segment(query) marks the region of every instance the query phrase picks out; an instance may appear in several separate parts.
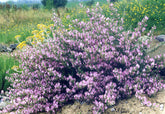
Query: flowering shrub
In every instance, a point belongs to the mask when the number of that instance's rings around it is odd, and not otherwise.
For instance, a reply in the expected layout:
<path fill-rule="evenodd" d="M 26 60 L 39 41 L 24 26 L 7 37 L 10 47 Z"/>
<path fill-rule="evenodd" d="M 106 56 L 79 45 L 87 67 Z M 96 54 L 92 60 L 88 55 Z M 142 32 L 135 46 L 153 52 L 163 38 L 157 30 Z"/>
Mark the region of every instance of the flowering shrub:
<path fill-rule="evenodd" d="M 165 87 L 161 79 L 160 71 L 165 67 L 165 61 L 164 56 L 161 55 L 154 58 L 147 56 L 146 50 L 149 46 L 148 42 L 152 40 L 152 29 L 148 34 L 151 38 L 151 39 L 144 42 L 140 42 L 137 46 L 138 39 L 141 35 L 141 33 L 144 29 L 145 23 L 148 18 L 146 17 L 140 22 L 138 23 L 138 27 L 133 31 L 124 31 L 122 25 L 124 20 L 117 17 L 115 18 L 107 18 L 102 14 L 102 10 L 97 3 L 95 8 L 91 10 L 87 9 L 87 14 L 91 20 L 87 22 L 79 21 L 77 19 L 73 20 L 73 26 L 78 29 L 67 30 L 58 17 L 54 13 L 53 19 L 54 23 L 54 27 L 52 27 L 53 38 L 46 42 L 35 47 L 27 47 L 28 51 L 22 51 L 16 54 L 22 64 L 19 69 L 23 69 L 21 74 L 16 73 L 9 79 L 13 84 L 8 95 L 12 98 L 12 102 L 2 111 L 5 112 L 22 109 L 22 113 L 28 113 L 26 114 L 42 111 L 50 111 L 55 112 L 63 106 L 71 101 L 77 100 L 81 102 L 83 101 L 94 104 L 93 111 L 94 114 L 103 112 L 110 106 L 115 105 L 117 100 L 126 98 L 135 95 L 144 104 L 148 106 L 152 106 L 152 103 L 145 98 L 147 97 L 142 97 L 142 94 L 146 94 L 151 97 L 157 92 Z M 113 4 L 109 4 L 112 11 L 117 13 L 115 8 L 113 8 Z"/>

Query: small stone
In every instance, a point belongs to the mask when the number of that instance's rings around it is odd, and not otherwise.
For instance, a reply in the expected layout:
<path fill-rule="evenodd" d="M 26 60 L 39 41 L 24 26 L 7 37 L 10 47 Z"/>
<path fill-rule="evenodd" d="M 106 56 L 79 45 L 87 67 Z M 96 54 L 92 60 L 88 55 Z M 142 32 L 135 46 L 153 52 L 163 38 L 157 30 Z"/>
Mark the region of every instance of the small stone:
<path fill-rule="evenodd" d="M 5 101 L 10 101 L 9 97 L 3 96 L 2 101 L 7 102 Z"/>
<path fill-rule="evenodd" d="M 5 52 L 12 52 L 12 49 L 7 47 L 7 51 Z"/>
<path fill-rule="evenodd" d="M 9 47 L 12 51 L 15 50 L 18 44 L 11 44 Z"/>
<path fill-rule="evenodd" d="M 0 104 L 2 101 L 2 99 L 0 99 Z"/>
<path fill-rule="evenodd" d="M 1 44 L 0 45 L 0 52 L 7 52 L 8 51 L 7 47 Z"/>
<path fill-rule="evenodd" d="M 148 40 L 149 42 L 151 39 L 151 38 L 147 36 L 142 36 L 138 38 L 138 43 L 137 41 L 136 46 L 140 46 L 139 45 L 143 43 L 141 42 L 144 42 Z"/>
<path fill-rule="evenodd" d="M 1 90 L 1 95 L 4 95 L 4 90 Z"/>
<path fill-rule="evenodd" d="M 115 110 L 115 108 L 111 108 L 111 112 L 114 112 Z"/>
<path fill-rule="evenodd" d="M 165 35 L 158 35 L 155 39 L 159 41 L 160 42 L 164 42 L 165 40 Z"/>
<path fill-rule="evenodd" d="M 164 105 L 162 103 L 160 106 L 160 110 L 163 111 L 164 107 Z"/>
<path fill-rule="evenodd" d="M 146 36 L 140 36 L 142 37 L 138 38 L 138 41 L 141 42 L 145 42 L 147 40 L 152 39 L 150 37 Z"/>
<path fill-rule="evenodd" d="M 5 102 L 1 102 L 0 105 L 0 109 L 2 110 L 6 105 L 7 107 L 7 103 Z"/>

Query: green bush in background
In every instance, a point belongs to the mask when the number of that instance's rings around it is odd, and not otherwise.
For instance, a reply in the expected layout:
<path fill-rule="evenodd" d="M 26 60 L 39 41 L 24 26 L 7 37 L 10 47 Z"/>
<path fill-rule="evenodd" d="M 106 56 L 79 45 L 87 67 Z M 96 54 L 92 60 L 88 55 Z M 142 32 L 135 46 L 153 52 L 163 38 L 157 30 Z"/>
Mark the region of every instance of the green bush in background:
<path fill-rule="evenodd" d="M 56 8 L 61 7 L 65 7 L 67 3 L 67 0 L 42 0 L 41 3 L 48 9 Z"/>
<path fill-rule="evenodd" d="M 92 1 L 89 1 L 85 4 L 90 7 L 96 2 L 94 0 L 90 0 Z"/>

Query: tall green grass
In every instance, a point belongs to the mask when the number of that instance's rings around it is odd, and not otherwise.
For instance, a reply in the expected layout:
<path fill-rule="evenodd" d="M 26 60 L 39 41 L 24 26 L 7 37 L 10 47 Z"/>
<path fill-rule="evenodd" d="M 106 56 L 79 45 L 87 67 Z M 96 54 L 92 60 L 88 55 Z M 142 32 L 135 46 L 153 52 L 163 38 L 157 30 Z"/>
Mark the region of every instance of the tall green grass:
<path fill-rule="evenodd" d="M 14 72 L 14 71 L 10 69 L 14 66 L 12 65 L 19 65 L 18 61 L 17 61 L 13 58 L 8 55 L 4 55 L 4 54 L 0 56 L 0 92 L 2 90 L 6 91 L 9 86 L 10 86 L 10 82 L 9 82 L 4 78 L 7 76 L 11 77 L 9 76 L 11 75 L 9 74 Z M 5 73 L 8 72 L 9 72 L 9 73 Z"/>

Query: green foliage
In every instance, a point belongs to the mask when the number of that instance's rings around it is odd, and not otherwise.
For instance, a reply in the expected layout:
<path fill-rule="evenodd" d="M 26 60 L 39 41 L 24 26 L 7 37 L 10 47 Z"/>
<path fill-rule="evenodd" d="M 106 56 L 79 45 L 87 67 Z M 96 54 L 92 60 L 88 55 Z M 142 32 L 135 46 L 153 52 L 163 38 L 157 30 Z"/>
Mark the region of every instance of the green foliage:
<path fill-rule="evenodd" d="M 21 8 L 24 10 L 29 10 L 29 9 L 28 5 L 24 4 L 23 4 Z"/>
<path fill-rule="evenodd" d="M 52 9 L 54 7 L 53 4 L 53 0 L 42 0 L 42 2 L 41 2 L 45 7 L 47 9 Z"/>
<path fill-rule="evenodd" d="M 4 77 L 0 76 L 0 90 L 2 90 L 3 86 L 3 79 L 2 78 Z"/>
<path fill-rule="evenodd" d="M 94 0 L 90 0 L 92 1 L 89 1 L 85 4 L 90 7 L 94 4 Z"/>
<path fill-rule="evenodd" d="M 67 5 L 67 0 L 42 0 L 41 2 L 45 7 L 46 8 L 48 9 L 61 7 L 65 7 L 66 3 Z"/>
<path fill-rule="evenodd" d="M 118 2 L 118 0 L 109 0 L 112 2 Z"/>
<path fill-rule="evenodd" d="M 80 4 L 79 6 L 80 3 L 84 5 L 84 7 L 87 3 L 87 1 L 81 1 L 81 2 L 76 0 L 74 1 L 69 1 L 66 6 L 68 8 L 76 8 L 80 9 Z M 104 5 L 102 4 L 107 4 L 107 0 L 93 0 L 95 4 L 96 3 L 99 2 L 100 6 Z M 89 0 L 89 2 L 90 2 L 90 1 Z M 94 5 L 94 4 L 93 3 L 93 5 Z"/>
<path fill-rule="evenodd" d="M 40 8 L 40 4 L 33 4 L 32 7 L 32 9 L 39 9 Z"/>
<path fill-rule="evenodd" d="M 10 74 L 15 72 L 12 70 L 10 70 L 13 65 L 18 65 L 19 64 L 18 61 L 14 60 L 15 59 L 6 55 L 1 55 L 0 58 L 0 92 L 2 90 L 6 91 L 9 86 L 10 86 L 11 82 L 7 81 L 5 78 L 6 76 L 10 77 Z M 5 72 L 8 72 L 9 70 L 9 74 Z"/>

